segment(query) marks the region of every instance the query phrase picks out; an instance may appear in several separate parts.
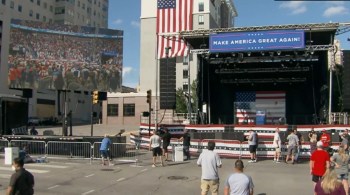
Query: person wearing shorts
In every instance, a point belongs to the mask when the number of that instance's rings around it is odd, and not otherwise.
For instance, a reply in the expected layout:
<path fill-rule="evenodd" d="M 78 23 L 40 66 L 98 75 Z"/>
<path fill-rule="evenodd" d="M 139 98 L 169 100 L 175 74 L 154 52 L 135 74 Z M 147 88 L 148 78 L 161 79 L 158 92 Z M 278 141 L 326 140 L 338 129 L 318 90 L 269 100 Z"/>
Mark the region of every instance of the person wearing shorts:
<path fill-rule="evenodd" d="M 274 162 L 278 163 L 280 162 L 279 160 L 281 152 L 281 139 L 279 134 L 280 132 L 279 128 L 277 128 L 274 135 L 273 145 L 275 149 L 274 160 Z"/>
<path fill-rule="evenodd" d="M 153 163 L 152 167 L 156 167 L 156 161 L 158 155 L 159 157 L 161 162 L 161 166 L 163 166 L 162 150 L 160 146 L 161 146 L 161 139 L 157 132 L 155 130 L 150 138 L 149 148 L 150 152 L 152 149 Z"/>
<path fill-rule="evenodd" d="M 162 136 L 163 143 L 162 147 L 163 151 L 163 154 L 165 158 L 165 161 L 168 161 L 168 147 L 170 144 L 171 139 L 172 135 L 170 134 L 168 129 L 166 128 L 163 129 L 164 133 Z"/>
<path fill-rule="evenodd" d="M 334 163 L 335 167 L 335 171 L 337 174 L 338 180 L 343 184 L 346 194 L 350 193 L 349 192 L 348 173 L 348 168 L 349 156 L 346 151 L 347 147 L 346 145 L 340 145 L 339 148 L 338 152 L 334 153 L 330 160 L 330 161 Z"/>
<path fill-rule="evenodd" d="M 312 176 L 312 181 L 314 182 L 314 186 L 320 180 L 326 171 L 327 168 L 329 168 L 330 162 L 330 157 L 328 153 L 323 148 L 323 143 L 324 142 L 320 141 L 316 143 L 317 147 L 316 151 L 313 152 L 310 159 L 310 173 Z"/>
<path fill-rule="evenodd" d="M 247 137 L 251 159 L 251 160 L 247 162 L 252 163 L 253 163 L 257 162 L 256 158 L 257 144 L 258 146 L 257 140 L 257 136 L 256 132 L 251 129 L 250 129 L 249 133 L 251 133 Z"/>
<path fill-rule="evenodd" d="M 294 164 L 294 158 L 295 154 L 297 151 L 297 149 L 299 144 L 299 140 L 297 136 L 294 132 L 293 130 L 287 137 L 288 143 L 287 154 L 286 158 L 286 162 L 287 164 L 290 157 L 292 161 L 292 164 Z"/>
<path fill-rule="evenodd" d="M 110 139 L 108 134 L 105 134 L 104 138 L 103 139 L 100 147 L 100 151 L 102 159 L 102 165 L 106 165 L 105 161 L 107 160 L 108 161 L 108 165 L 112 166 L 113 165 L 110 160 L 108 150 L 110 146 L 112 143 Z"/>

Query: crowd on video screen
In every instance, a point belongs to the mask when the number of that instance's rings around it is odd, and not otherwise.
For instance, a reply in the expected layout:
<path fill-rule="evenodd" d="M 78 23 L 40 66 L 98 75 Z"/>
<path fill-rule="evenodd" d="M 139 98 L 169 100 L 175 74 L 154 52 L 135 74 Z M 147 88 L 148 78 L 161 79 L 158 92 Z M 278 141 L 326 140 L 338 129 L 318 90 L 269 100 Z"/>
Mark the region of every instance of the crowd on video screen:
<path fill-rule="evenodd" d="M 83 27 L 53 24 L 25 21 L 16 21 L 16 25 L 12 25 L 10 33 L 10 48 L 8 62 L 8 80 L 10 88 L 29 88 L 42 89 L 65 90 L 83 90 L 90 91 L 95 90 L 113 92 L 117 92 L 121 91 L 122 73 L 122 55 L 123 45 L 122 31 L 106 29 L 98 29 L 91 27 Z"/>

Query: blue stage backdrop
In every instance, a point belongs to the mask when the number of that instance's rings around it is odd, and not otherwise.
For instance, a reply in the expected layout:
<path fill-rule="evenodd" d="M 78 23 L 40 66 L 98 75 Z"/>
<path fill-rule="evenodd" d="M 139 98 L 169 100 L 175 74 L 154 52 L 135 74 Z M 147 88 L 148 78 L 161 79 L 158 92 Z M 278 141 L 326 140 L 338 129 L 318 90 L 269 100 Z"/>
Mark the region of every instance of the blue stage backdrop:
<path fill-rule="evenodd" d="M 269 31 L 247 32 L 226 33 L 214 34 L 210 35 L 210 52 L 214 53 L 217 52 L 230 52 L 253 51 L 257 51 L 280 50 L 301 49 L 305 48 L 305 34 L 303 30 L 278 30 L 276 31 Z"/>

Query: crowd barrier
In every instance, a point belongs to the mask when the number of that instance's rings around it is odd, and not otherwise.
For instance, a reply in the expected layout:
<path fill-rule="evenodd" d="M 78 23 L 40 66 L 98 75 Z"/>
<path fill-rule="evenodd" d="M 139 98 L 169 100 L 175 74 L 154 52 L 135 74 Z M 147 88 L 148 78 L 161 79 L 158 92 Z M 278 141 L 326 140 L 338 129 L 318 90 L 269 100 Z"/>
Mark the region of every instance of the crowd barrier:
<path fill-rule="evenodd" d="M 4 152 L 4 148 L 9 147 L 17 147 L 22 149 L 26 146 L 28 154 L 34 157 L 49 159 L 83 159 L 90 160 L 90 164 L 94 160 L 101 159 L 101 155 L 100 150 L 101 142 L 96 142 L 92 143 L 88 142 L 78 142 L 56 141 L 49 141 L 47 142 L 43 141 L 23 140 L 13 140 L 9 141 L 5 140 L 0 140 L 0 154 Z M 129 162 L 132 163 L 132 162 L 137 163 L 140 158 L 139 148 L 136 147 L 135 144 L 129 143 L 114 143 L 110 146 L 109 153 L 111 158 L 115 161 Z"/>
<path fill-rule="evenodd" d="M 191 142 L 190 151 L 191 155 L 197 156 L 203 151 L 201 150 L 207 149 L 208 142 L 212 141 L 216 143 L 215 151 L 222 157 L 229 158 L 250 158 L 249 146 L 247 141 L 242 142 L 238 140 L 230 140 L 208 139 L 192 139 Z M 272 141 L 262 141 L 258 143 L 257 154 L 257 158 L 273 158 L 275 152 L 275 148 Z M 142 148 L 149 148 L 149 136 L 145 136 L 145 135 L 141 137 L 137 135 L 131 134 L 130 137 L 130 141 L 136 145 L 138 145 Z M 304 159 L 310 158 L 311 154 L 310 149 L 310 142 L 304 142 L 301 146 L 299 151 L 299 158 Z M 170 145 L 168 149 L 172 151 L 174 147 L 182 146 L 182 142 L 177 139 L 172 139 Z M 340 143 L 334 141 L 331 147 L 334 150 L 338 150 Z M 281 151 L 283 156 L 287 154 L 287 145 L 282 145 Z"/>

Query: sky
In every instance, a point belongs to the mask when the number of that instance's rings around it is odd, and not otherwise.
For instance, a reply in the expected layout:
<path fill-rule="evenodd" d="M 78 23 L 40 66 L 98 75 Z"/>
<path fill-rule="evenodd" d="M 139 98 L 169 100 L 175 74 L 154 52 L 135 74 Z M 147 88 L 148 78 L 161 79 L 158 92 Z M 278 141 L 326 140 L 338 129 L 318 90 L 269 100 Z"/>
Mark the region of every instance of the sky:
<path fill-rule="evenodd" d="M 334 22 L 345 23 L 350 23 L 350 1 L 288 1 L 260 0 L 233 0 L 238 14 L 235 20 L 235 27 L 256 26 L 276 25 L 291 24 L 322 23 Z M 108 24 L 109 28 L 122 30 L 124 31 L 123 66 L 123 86 L 134 87 L 139 86 L 140 38 L 140 10 L 141 0 L 109 0 L 109 19 Z M 350 35 L 350 31 L 337 37 L 341 42 L 341 49 L 350 49 L 350 44 L 347 40 Z"/>

